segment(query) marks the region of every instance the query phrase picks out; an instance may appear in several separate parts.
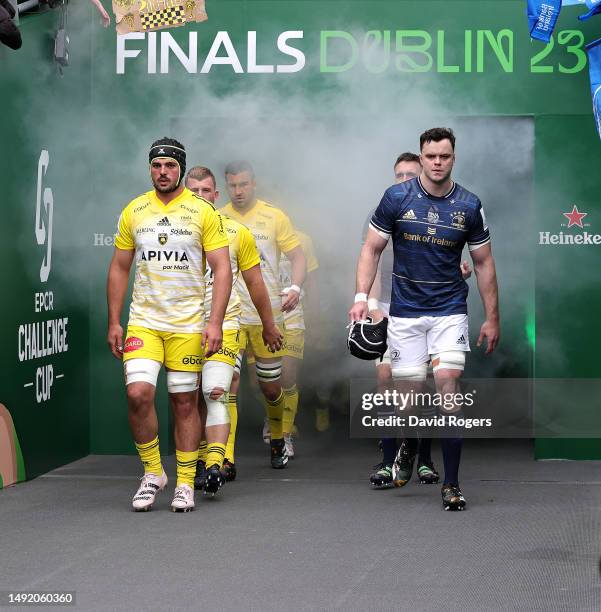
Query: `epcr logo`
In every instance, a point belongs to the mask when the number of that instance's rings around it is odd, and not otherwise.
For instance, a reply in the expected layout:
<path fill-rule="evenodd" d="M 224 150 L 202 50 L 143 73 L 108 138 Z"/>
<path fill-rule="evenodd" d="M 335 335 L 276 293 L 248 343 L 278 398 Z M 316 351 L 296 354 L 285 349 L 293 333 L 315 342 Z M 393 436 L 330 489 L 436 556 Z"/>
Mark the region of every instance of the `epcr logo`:
<path fill-rule="evenodd" d="M 45 212 L 44 219 L 41 213 L 43 177 L 46 173 L 49 163 L 49 154 L 47 150 L 42 150 L 38 164 L 37 190 L 35 224 L 35 234 L 38 245 L 46 245 L 46 252 L 40 270 L 40 281 L 45 283 L 48 279 L 51 267 L 52 234 L 53 220 L 53 197 L 52 190 L 46 186 L 43 192 L 43 204 Z"/>

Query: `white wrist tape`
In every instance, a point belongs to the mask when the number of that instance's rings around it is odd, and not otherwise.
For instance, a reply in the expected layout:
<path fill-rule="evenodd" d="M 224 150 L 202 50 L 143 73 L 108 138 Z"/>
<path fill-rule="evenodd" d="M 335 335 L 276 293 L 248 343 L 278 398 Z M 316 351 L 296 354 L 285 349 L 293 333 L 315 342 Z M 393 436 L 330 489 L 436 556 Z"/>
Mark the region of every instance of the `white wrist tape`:
<path fill-rule="evenodd" d="M 369 298 L 368 301 L 368 307 L 369 311 L 372 311 L 379 310 L 379 301 L 375 298 Z"/>
<path fill-rule="evenodd" d="M 287 293 L 292 290 L 296 292 L 300 295 L 301 291 L 300 287 L 297 285 L 290 285 L 292 286 L 287 287 L 282 290 L 282 293 L 288 294 Z"/>
<path fill-rule="evenodd" d="M 366 293 L 358 293 L 355 295 L 354 302 L 355 303 L 362 302 L 366 302 L 368 301 L 368 297 Z"/>

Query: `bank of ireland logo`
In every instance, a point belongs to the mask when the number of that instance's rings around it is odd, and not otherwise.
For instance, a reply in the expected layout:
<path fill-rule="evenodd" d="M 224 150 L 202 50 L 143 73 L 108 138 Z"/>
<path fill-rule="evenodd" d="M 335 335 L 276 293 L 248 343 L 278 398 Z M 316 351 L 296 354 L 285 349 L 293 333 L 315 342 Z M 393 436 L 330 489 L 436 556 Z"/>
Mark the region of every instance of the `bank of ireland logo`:
<path fill-rule="evenodd" d="M 37 244 L 41 246 L 46 245 L 46 252 L 40 268 L 40 281 L 45 283 L 48 279 L 51 267 L 52 238 L 53 218 L 53 196 L 52 191 L 49 187 L 45 187 L 42 193 L 43 180 L 49 165 L 49 154 L 47 150 L 42 150 L 38 164 L 37 189 L 36 200 L 35 223 L 35 233 Z"/>
<path fill-rule="evenodd" d="M 158 236 L 158 241 L 160 245 L 164 245 L 167 243 L 168 239 L 168 235 L 165 233 L 159 233 Z"/>

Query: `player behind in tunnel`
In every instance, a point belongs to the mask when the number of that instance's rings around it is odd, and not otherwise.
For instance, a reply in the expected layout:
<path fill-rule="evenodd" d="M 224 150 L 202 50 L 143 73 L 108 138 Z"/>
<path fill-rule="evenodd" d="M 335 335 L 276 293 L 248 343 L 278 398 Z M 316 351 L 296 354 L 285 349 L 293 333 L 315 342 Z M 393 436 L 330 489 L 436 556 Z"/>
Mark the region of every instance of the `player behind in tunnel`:
<path fill-rule="evenodd" d="M 261 259 L 261 271 L 268 291 L 276 324 L 283 324 L 283 313 L 293 310 L 297 306 L 305 277 L 306 263 L 302 249 L 288 217 L 279 209 L 257 198 L 254 172 L 249 162 L 238 161 L 227 164 L 225 171 L 226 185 L 231 200 L 220 212 L 247 226 L 254 236 Z M 285 400 L 280 381 L 284 351 L 270 352 L 263 343 L 261 320 L 245 288 L 242 284 L 238 290 L 242 305 L 240 344 L 241 352 L 251 347 L 256 358 L 256 374 L 264 397 L 271 430 L 271 464 L 274 469 L 284 468 L 288 462 L 283 435 L 283 419 Z M 282 287 L 279 278 L 279 265 L 282 251 L 291 262 L 292 270 L 291 274 L 292 284 L 288 287 Z M 239 376 L 235 376 L 231 389 L 236 394 L 239 384 Z"/>
<path fill-rule="evenodd" d="M 306 325 L 317 322 L 318 310 L 318 287 L 317 270 L 319 266 L 311 238 L 306 234 L 294 228 L 299 239 L 306 261 L 307 268 L 305 281 L 299 304 L 295 309 L 284 313 L 285 356 L 282 361 L 282 386 L 285 397 L 285 407 L 283 419 L 283 429 L 286 451 L 290 458 L 294 458 L 295 452 L 294 442 L 295 420 L 299 403 L 299 389 L 297 385 L 302 361 L 304 356 Z M 291 262 L 286 258 L 281 258 L 280 263 L 280 282 L 283 287 L 289 287 L 292 283 L 292 269 Z M 268 419 L 264 424 L 263 437 L 265 441 L 269 442 L 271 435 Z M 247 359 L 249 365 L 255 360 L 248 354 Z"/>
<path fill-rule="evenodd" d="M 223 323 L 223 345 L 221 349 L 204 360 L 202 372 L 202 394 L 199 398 L 199 408 L 203 430 L 201 438 L 195 487 L 209 494 L 215 494 L 225 480 L 234 480 L 236 476 L 234 448 L 237 422 L 237 394 L 229 392 L 234 371 L 239 372 L 239 342 L 241 305 L 237 289 L 243 282 L 262 323 L 262 339 L 266 347 L 273 351 L 280 351 L 284 338 L 274 322 L 269 296 L 260 270 L 260 259 L 253 235 L 245 226 L 224 215 L 222 219 L 228 240 L 230 261 L 233 277 L 233 284 Z M 186 178 L 186 187 L 214 204 L 219 197 L 214 174 L 207 167 L 197 166 L 190 169 Z M 205 317 L 210 317 L 213 276 L 211 268 L 206 269 Z M 213 407 L 209 414 L 220 415 L 219 419 L 207 417 L 207 406 Z"/>

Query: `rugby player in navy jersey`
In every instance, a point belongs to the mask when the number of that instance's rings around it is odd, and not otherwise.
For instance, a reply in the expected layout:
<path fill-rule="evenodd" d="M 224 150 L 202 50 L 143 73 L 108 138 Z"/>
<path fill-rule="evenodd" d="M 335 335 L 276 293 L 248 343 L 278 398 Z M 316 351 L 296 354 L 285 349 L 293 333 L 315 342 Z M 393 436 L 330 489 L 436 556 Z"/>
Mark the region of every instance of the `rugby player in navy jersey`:
<path fill-rule="evenodd" d="M 452 180 L 451 175 L 455 159 L 455 135 L 448 128 L 433 128 L 420 135 L 420 159 L 423 169 L 418 177 L 388 188 L 372 218 L 357 266 L 355 302 L 348 315 L 352 321 L 364 320 L 369 312 L 367 298 L 374 280 L 381 254 L 391 237 L 394 256 L 390 313 L 387 332 L 393 380 L 402 389 L 410 388 L 411 381 L 423 382 L 426 378 L 428 360 L 432 362 L 437 391 L 444 394 L 457 392 L 469 345 L 467 310 L 468 287 L 461 274 L 460 263 L 462 250 L 467 242 L 485 312 L 485 320 L 481 327 L 477 346 L 486 341 L 486 354 L 492 353 L 499 340 L 499 317 L 497 281 L 488 228 L 479 198 Z M 458 435 L 441 439 L 445 477 L 442 492 L 443 508 L 450 510 L 462 510 L 467 504 L 459 486 L 459 466 L 463 440 Z M 403 457 L 396 456 L 396 472 L 403 472 Z M 460 416 L 460 407 L 456 406 L 445 413 Z"/>
<path fill-rule="evenodd" d="M 397 477 L 397 487 L 399 483 L 406 484 L 411 478 L 416 455 L 418 460 L 417 465 L 417 475 L 422 484 L 434 484 L 439 482 L 439 475 L 434 466 L 431 456 L 431 438 L 422 436 L 418 438 L 407 438 L 402 441 L 395 438 L 382 438 L 380 441 L 382 453 L 382 462 L 373 467 L 376 471 L 370 475 L 370 486 L 375 489 L 385 489 L 394 487 L 392 470 L 394 461 L 399 450 L 400 444 L 404 445 L 401 455 L 403 462 L 403 473 Z M 376 275 L 368 297 L 369 316 L 376 322 L 389 315 L 390 299 L 392 287 L 393 253 L 390 241 L 382 253 Z M 396 184 L 415 178 L 420 175 L 422 168 L 419 156 L 411 152 L 404 152 L 397 157 L 393 167 Z M 378 390 L 382 392 L 389 388 L 392 381 L 390 351 L 387 349 L 382 359 L 375 362 L 378 382 Z M 470 277 L 472 272 L 468 262 L 461 262 L 461 272 L 464 280 Z M 368 214 L 363 233 L 363 240 L 365 240 L 371 219 L 376 209 L 375 208 Z M 432 416 L 424 411 L 421 416 Z"/>

